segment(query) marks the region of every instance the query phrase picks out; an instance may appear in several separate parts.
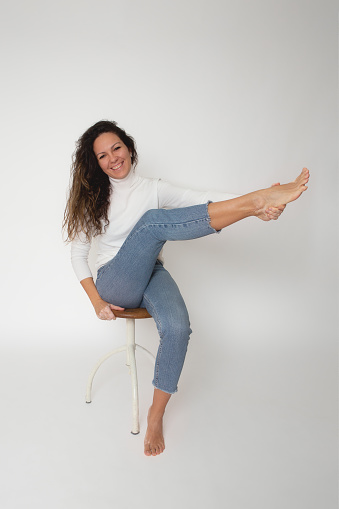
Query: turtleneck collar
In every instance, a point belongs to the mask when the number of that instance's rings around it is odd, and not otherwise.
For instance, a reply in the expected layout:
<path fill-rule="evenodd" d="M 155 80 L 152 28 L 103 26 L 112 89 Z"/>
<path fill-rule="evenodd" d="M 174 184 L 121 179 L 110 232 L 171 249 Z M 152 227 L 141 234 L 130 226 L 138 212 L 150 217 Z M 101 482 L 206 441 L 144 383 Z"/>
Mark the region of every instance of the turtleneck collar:
<path fill-rule="evenodd" d="M 125 178 L 121 179 L 115 179 L 111 177 L 109 177 L 111 184 L 114 188 L 119 188 L 119 189 L 123 188 L 127 188 L 132 186 L 136 178 L 135 171 L 132 167 L 129 173 Z"/>

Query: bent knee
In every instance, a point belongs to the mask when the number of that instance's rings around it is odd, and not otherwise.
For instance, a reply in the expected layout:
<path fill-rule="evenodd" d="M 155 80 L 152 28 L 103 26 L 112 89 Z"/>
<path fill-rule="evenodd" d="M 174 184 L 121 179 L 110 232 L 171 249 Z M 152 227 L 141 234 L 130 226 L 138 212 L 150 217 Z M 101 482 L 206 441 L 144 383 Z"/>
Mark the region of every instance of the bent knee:
<path fill-rule="evenodd" d="M 165 320 L 161 325 L 161 337 L 164 338 L 170 336 L 177 341 L 188 341 L 190 336 L 192 332 L 190 325 L 189 320 L 182 320 L 174 319 L 172 320 Z"/>
<path fill-rule="evenodd" d="M 156 222 L 157 216 L 159 212 L 159 209 L 150 209 L 143 214 L 140 220 L 141 221 L 145 224 L 151 224 L 155 222 Z"/>

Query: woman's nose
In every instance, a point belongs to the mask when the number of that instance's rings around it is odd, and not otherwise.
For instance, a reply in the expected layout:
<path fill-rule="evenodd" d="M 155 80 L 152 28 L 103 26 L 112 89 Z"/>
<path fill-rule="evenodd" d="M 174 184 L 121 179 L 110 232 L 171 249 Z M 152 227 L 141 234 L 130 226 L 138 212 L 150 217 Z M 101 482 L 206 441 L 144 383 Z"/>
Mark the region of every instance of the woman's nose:
<path fill-rule="evenodd" d="M 113 163 L 117 161 L 118 160 L 118 156 L 113 153 L 111 153 L 110 156 L 110 162 Z"/>

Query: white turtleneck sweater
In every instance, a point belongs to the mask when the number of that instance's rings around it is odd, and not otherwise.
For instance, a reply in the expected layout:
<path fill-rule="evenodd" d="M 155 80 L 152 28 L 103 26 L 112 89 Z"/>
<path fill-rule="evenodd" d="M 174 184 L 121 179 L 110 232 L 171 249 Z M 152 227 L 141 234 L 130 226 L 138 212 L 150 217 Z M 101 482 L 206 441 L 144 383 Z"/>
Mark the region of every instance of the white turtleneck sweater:
<path fill-rule="evenodd" d="M 132 171 L 123 179 L 114 179 L 110 177 L 110 181 L 112 188 L 111 201 L 108 213 L 109 223 L 106 232 L 96 237 L 96 248 L 97 252 L 96 271 L 115 256 L 133 227 L 145 212 L 151 209 L 168 208 L 177 208 L 206 203 L 208 200 L 219 201 L 231 199 L 239 195 L 217 192 L 200 192 L 181 188 L 156 178 L 147 178 L 137 175 Z M 85 240 L 85 235 L 81 234 L 71 243 L 71 254 L 72 264 L 77 277 L 80 281 L 93 276 L 88 263 L 88 259 L 91 243 Z"/>

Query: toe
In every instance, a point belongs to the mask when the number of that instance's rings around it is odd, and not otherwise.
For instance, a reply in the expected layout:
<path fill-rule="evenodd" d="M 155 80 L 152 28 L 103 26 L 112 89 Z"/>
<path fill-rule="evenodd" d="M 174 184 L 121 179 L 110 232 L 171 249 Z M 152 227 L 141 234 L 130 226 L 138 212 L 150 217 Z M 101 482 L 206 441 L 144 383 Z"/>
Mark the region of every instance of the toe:
<path fill-rule="evenodd" d="M 151 451 L 150 444 L 145 442 L 144 445 L 144 451 L 145 455 L 149 456 L 151 455 Z"/>

